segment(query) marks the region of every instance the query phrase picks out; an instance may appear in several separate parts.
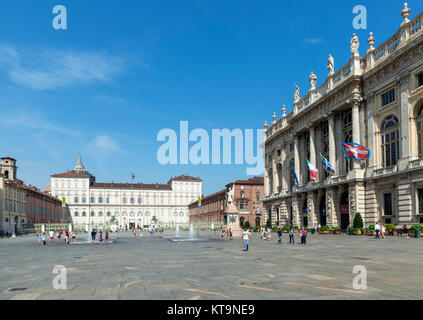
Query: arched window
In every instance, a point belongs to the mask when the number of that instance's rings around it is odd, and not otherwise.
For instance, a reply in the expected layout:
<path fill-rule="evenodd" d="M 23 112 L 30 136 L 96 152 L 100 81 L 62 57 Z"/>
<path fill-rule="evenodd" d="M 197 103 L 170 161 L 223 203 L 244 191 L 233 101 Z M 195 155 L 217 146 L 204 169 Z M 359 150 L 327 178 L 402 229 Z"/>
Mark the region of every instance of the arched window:
<path fill-rule="evenodd" d="M 417 125 L 418 143 L 418 147 L 419 157 L 423 157 L 423 105 L 422 105 L 419 110 L 417 114 Z"/>
<path fill-rule="evenodd" d="M 399 122 L 397 117 L 393 115 L 390 115 L 383 120 L 381 128 L 381 139 L 382 145 L 381 143 L 382 153 L 382 164 L 386 167 L 392 166 L 396 165 L 399 157 Z"/>

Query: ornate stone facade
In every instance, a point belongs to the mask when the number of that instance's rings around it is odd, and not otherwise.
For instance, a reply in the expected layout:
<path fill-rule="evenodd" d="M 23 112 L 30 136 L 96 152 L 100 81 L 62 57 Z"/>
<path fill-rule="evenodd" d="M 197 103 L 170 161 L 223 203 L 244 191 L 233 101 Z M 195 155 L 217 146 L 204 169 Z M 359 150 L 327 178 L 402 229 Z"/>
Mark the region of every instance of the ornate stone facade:
<path fill-rule="evenodd" d="M 330 54 L 328 64 L 329 76 L 319 88 L 315 86 L 317 78 L 313 72 L 309 79 L 311 86 L 310 91 L 300 99 L 297 85 L 294 97 L 293 111 L 289 114 L 284 111 L 281 118 L 270 125 L 265 124 L 265 213 L 280 207 L 280 219 L 274 224 L 311 225 L 320 224 L 345 228 L 352 223 L 355 213 L 360 212 L 366 225 L 372 224 L 378 221 L 398 225 L 423 223 L 423 12 L 409 21 L 410 9 L 406 5 L 402 13 L 404 19 L 395 35 L 379 46 L 373 46 L 377 42 L 372 32 L 367 42 L 369 47 L 365 56 L 360 58 L 359 51 L 360 41 L 354 33 L 350 43 L 351 59 L 338 70 L 334 71 L 334 58 Z M 342 142 L 353 142 L 367 146 L 371 152 L 369 161 L 345 160 Z M 325 172 L 319 154 L 323 155 L 333 166 L 337 173 L 333 176 Z M 310 180 L 306 159 L 319 170 L 318 180 Z M 300 183 L 296 183 L 292 167 L 297 175 Z"/>
<path fill-rule="evenodd" d="M 107 223 L 117 223 L 121 228 L 138 227 L 148 227 L 157 223 L 165 225 L 189 223 L 188 204 L 201 196 L 202 184 L 201 179 L 183 175 L 171 178 L 167 184 L 121 183 L 97 183 L 94 176 L 85 170 L 79 156 L 78 162 L 72 171 L 52 175 L 50 185 L 52 195 L 61 199 L 65 198 L 70 210 L 73 223 L 98 226 Z"/>

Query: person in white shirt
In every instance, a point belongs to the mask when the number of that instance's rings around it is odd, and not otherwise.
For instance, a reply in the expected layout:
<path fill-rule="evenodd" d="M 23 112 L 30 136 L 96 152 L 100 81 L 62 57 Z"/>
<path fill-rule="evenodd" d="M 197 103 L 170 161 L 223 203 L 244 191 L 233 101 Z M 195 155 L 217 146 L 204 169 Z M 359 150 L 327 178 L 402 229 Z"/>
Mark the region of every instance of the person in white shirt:
<path fill-rule="evenodd" d="M 384 224 L 382 224 L 381 231 L 382 239 L 386 238 L 385 237 L 386 228 Z"/>
<path fill-rule="evenodd" d="M 248 246 L 250 233 L 245 227 L 242 233 L 244 245 L 244 251 L 248 251 Z"/>
<path fill-rule="evenodd" d="M 54 231 L 51 230 L 50 233 L 50 241 L 53 242 L 54 238 Z"/>
<path fill-rule="evenodd" d="M 375 228 L 376 235 L 375 239 L 380 239 L 379 233 L 381 229 L 381 225 L 380 227 L 379 223 L 376 223 Z"/>

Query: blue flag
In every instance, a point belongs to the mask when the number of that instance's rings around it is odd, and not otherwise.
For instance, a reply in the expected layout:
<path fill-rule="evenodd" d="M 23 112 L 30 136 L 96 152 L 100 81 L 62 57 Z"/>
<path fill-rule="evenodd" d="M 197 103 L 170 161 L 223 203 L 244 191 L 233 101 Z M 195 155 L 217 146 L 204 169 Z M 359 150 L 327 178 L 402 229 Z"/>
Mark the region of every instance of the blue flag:
<path fill-rule="evenodd" d="M 295 178 L 297 186 L 298 184 L 299 186 L 299 181 L 294 168 L 291 164 L 291 169 Z"/>
<path fill-rule="evenodd" d="M 324 156 L 320 154 L 321 159 L 323 163 L 323 165 L 326 171 L 327 172 L 332 175 L 335 175 L 335 170 L 333 166 Z"/>

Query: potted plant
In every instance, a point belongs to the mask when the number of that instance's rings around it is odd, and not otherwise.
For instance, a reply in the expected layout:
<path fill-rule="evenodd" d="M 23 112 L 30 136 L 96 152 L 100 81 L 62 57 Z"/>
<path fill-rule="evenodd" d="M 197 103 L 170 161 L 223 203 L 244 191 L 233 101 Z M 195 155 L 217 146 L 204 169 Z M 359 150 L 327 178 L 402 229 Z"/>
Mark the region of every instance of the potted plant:
<path fill-rule="evenodd" d="M 355 215 L 353 222 L 353 227 L 356 231 L 355 235 L 356 234 L 360 235 L 362 234 L 363 222 L 361 215 L 358 211 Z"/>
<path fill-rule="evenodd" d="M 320 233 L 323 234 L 329 234 L 329 230 L 331 229 L 327 226 L 322 226 L 320 229 Z"/>
<path fill-rule="evenodd" d="M 387 232 L 386 233 L 386 234 L 393 235 L 393 231 L 395 228 L 396 227 L 392 224 L 386 224 L 385 227 Z"/>

